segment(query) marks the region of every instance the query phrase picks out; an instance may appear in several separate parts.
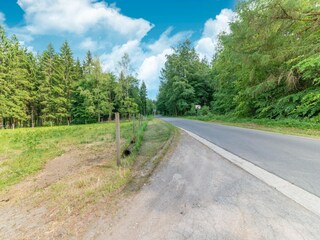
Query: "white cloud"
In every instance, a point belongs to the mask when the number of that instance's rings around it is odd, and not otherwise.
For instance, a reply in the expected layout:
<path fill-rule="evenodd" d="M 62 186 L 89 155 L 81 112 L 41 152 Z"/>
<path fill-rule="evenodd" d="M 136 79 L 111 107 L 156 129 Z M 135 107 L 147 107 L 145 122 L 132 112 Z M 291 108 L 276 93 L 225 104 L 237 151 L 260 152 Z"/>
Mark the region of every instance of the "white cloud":
<path fill-rule="evenodd" d="M 19 28 L 7 28 L 7 30 L 9 34 L 10 35 L 15 34 L 19 40 L 24 42 L 27 43 L 31 43 L 34 39 L 35 38 L 31 35 L 25 32 L 23 29 Z"/>
<path fill-rule="evenodd" d="M 157 41 L 148 45 L 147 48 L 149 50 L 149 54 L 146 55 L 138 70 L 138 78 L 146 83 L 147 88 L 153 94 L 149 97 L 155 98 L 156 97 L 154 93 L 156 93 L 158 89 L 160 82 L 160 75 L 161 71 L 165 64 L 166 60 L 166 56 L 172 54 L 173 50 L 172 48 L 182 41 L 192 36 L 192 31 L 179 32 L 171 36 L 173 30 L 172 26 L 163 33 Z"/>
<path fill-rule="evenodd" d="M 0 12 L 0 25 L 4 25 L 5 23 L 5 17 L 4 13 Z"/>
<path fill-rule="evenodd" d="M 20 40 L 25 42 L 27 47 L 44 36 L 63 37 L 73 43 L 77 43 L 78 47 L 76 51 L 90 50 L 99 55 L 105 71 L 117 72 L 117 65 L 124 53 L 128 53 L 130 57 L 134 69 L 137 69 L 136 75 L 140 79 L 146 82 L 149 92 L 149 96 L 154 98 L 160 82 L 160 72 L 166 62 L 166 55 L 173 53 L 172 47 L 191 36 L 193 32 L 181 32 L 174 34 L 172 26 L 160 35 L 159 40 L 149 43 L 144 42 L 143 39 L 153 27 L 153 24 L 146 20 L 141 18 L 133 18 L 123 15 L 120 10 L 113 4 L 108 4 L 104 1 L 90 0 L 18 0 L 19 5 L 25 13 L 24 15 L 25 25 L 23 26 L 9 29 L 9 33 L 13 33 L 17 35 Z M 200 56 L 210 58 L 215 52 L 217 47 L 219 34 L 224 32 L 230 33 L 229 23 L 235 18 L 236 14 L 231 9 L 223 9 L 219 15 L 214 19 L 209 19 L 205 24 L 203 33 L 201 37 L 196 43 L 195 47 Z M 0 24 L 5 22 L 5 17 L 0 11 Z M 29 47 L 30 52 L 34 50 Z M 108 53 L 102 55 L 103 51 Z"/>
<path fill-rule="evenodd" d="M 156 92 L 158 89 L 160 81 L 160 73 L 162 68 L 163 68 L 166 61 L 166 56 L 171 54 L 173 53 L 173 49 L 171 48 L 167 48 L 169 49 L 165 49 L 162 53 L 145 58 L 139 69 L 138 74 L 138 78 L 141 80 L 145 81 L 148 90 L 152 92 Z M 154 97 L 156 96 L 151 96 Z"/>
<path fill-rule="evenodd" d="M 55 32 L 62 33 L 84 34 L 92 29 L 99 29 L 102 31 L 111 31 L 129 39 L 141 39 L 150 31 L 153 26 L 151 23 L 143 19 L 136 19 L 125 16 L 121 14 L 119 9 L 115 8 L 114 5 L 108 5 L 104 2 L 99 2 L 92 0 L 41 0 L 18 0 L 18 4 L 25 11 L 26 30 L 32 34 L 51 34 Z"/>
<path fill-rule="evenodd" d="M 209 59 L 215 54 L 218 46 L 218 41 L 219 35 L 223 33 L 228 34 L 230 33 L 230 23 L 236 19 L 237 14 L 230 9 L 224 9 L 219 13 L 221 14 L 217 15 L 215 19 L 209 19 L 205 24 L 204 30 L 202 36 L 202 37 L 197 43 L 195 48 L 202 58 L 205 57 Z"/>
<path fill-rule="evenodd" d="M 31 45 L 26 44 L 26 42 L 30 42 L 32 40 L 31 36 L 22 34 L 20 30 L 20 29 L 15 28 L 11 28 L 6 25 L 5 22 L 6 21 L 5 14 L 1 12 L 0 13 L 0 26 L 4 27 L 7 34 L 10 36 L 14 34 L 16 35 L 18 39 L 21 46 L 27 49 L 28 52 L 32 52 L 35 56 L 36 53 L 34 49 Z"/>
<path fill-rule="evenodd" d="M 121 60 L 122 56 L 126 53 L 128 54 L 130 58 L 132 63 L 135 67 L 137 66 L 139 62 L 141 62 L 144 56 L 144 54 L 140 46 L 140 41 L 136 40 L 131 40 L 124 44 L 115 46 L 109 54 L 105 54 L 101 55 L 101 60 L 103 67 L 104 71 L 111 71 L 115 72 L 117 69 L 118 62 Z"/>
<path fill-rule="evenodd" d="M 98 44 L 95 40 L 94 42 L 90 37 L 86 38 L 80 43 L 80 48 L 87 51 L 89 50 L 92 51 L 96 51 L 99 47 L 98 48 Z"/>
<path fill-rule="evenodd" d="M 200 55 L 201 58 L 206 57 L 209 59 L 213 56 L 216 50 L 217 44 L 217 40 L 215 40 L 211 38 L 207 37 L 203 37 L 198 41 L 196 46 L 196 50 Z"/>
<path fill-rule="evenodd" d="M 120 61 L 125 52 L 129 55 L 134 69 L 139 69 L 136 73 L 138 79 L 145 81 L 146 84 L 149 91 L 149 96 L 155 99 L 155 94 L 158 88 L 160 81 L 160 72 L 164 65 L 166 60 L 166 55 L 173 53 L 172 47 L 176 45 L 183 40 L 191 36 L 192 32 L 180 32 L 173 35 L 171 34 L 173 30 L 172 28 L 168 28 L 163 34 L 161 34 L 160 38 L 154 42 L 149 44 L 145 44 L 138 40 L 132 40 L 122 45 L 114 46 L 110 54 L 103 54 L 101 57 L 101 61 L 103 65 L 103 69 L 106 71 L 116 71 L 117 67 L 117 63 Z"/>
<path fill-rule="evenodd" d="M 174 45 L 175 45 L 179 42 L 190 37 L 192 35 L 192 31 L 180 32 L 172 36 L 169 35 L 173 32 L 173 27 L 169 27 L 164 33 L 162 33 L 159 39 L 153 43 L 149 45 L 148 44 L 148 49 L 155 54 L 157 54 L 163 52 L 164 49 L 170 48 Z"/>

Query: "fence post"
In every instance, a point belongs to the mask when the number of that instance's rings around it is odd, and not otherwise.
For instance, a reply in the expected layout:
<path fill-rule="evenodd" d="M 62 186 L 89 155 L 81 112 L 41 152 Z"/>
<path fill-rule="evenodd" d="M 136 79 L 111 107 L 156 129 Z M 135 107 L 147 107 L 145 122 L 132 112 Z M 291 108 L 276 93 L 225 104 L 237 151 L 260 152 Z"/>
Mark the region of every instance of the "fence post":
<path fill-rule="evenodd" d="M 121 164 L 121 155 L 120 150 L 121 152 L 120 139 L 120 118 L 119 113 L 115 113 L 115 117 L 116 131 L 116 140 L 117 156 L 117 166 L 120 166 Z"/>
<path fill-rule="evenodd" d="M 134 143 L 136 139 L 136 135 L 135 122 L 135 115 L 134 113 L 132 118 L 133 122 L 132 125 L 133 123 L 133 141 Z"/>

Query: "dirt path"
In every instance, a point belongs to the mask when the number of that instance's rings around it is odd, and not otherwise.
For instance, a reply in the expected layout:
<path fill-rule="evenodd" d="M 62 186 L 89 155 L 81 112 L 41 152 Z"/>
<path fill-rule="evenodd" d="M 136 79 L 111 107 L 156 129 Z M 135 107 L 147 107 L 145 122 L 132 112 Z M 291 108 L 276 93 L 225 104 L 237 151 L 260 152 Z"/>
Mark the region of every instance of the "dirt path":
<path fill-rule="evenodd" d="M 84 239 L 113 239 L 120 240 L 124 239 L 137 240 L 166 239 L 186 239 L 281 239 L 295 240 L 306 239 L 319 239 L 320 233 L 320 218 L 261 182 L 257 179 L 223 159 L 212 151 L 183 132 L 179 145 L 169 160 L 164 162 L 141 192 L 122 204 L 122 209 L 114 219 L 102 219 L 85 235 Z"/>
<path fill-rule="evenodd" d="M 99 178 L 102 175 L 101 178 L 105 178 L 107 174 L 101 174 L 99 170 L 101 164 L 107 164 L 114 154 L 114 149 L 111 144 L 109 148 L 99 142 L 98 144 L 89 144 L 69 150 L 64 154 L 48 162 L 43 169 L 37 174 L 28 178 L 24 181 L 11 187 L 0 193 L 0 239 L 69 239 L 68 235 L 73 232 L 85 222 L 76 214 L 71 213 L 73 201 L 77 204 L 81 204 L 82 200 L 77 200 L 83 193 L 82 189 L 89 191 L 91 186 L 85 182 L 86 177 L 95 180 L 93 177 Z M 78 185 L 80 184 L 86 184 L 86 186 Z"/>

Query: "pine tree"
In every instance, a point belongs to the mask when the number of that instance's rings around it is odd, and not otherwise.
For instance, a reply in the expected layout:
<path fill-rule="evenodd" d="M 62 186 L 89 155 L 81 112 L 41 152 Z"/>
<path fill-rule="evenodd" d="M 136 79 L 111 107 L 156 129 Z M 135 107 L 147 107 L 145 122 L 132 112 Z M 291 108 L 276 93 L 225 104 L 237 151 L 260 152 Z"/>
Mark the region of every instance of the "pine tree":
<path fill-rule="evenodd" d="M 70 47 L 67 41 L 65 41 L 62 46 L 60 52 L 60 60 L 62 72 L 62 79 L 64 86 L 64 96 L 66 104 L 64 107 L 66 110 L 67 119 L 67 123 L 70 124 L 71 120 L 71 105 L 72 89 L 73 83 L 75 79 L 75 69 L 73 55 Z"/>
<path fill-rule="evenodd" d="M 105 119 L 111 120 L 113 111 L 115 110 L 120 111 L 125 115 L 138 112 L 138 104 L 140 101 L 138 80 L 132 76 L 132 72 L 130 68 L 130 60 L 128 56 L 124 57 L 122 64 L 123 70 L 118 81 L 113 74 L 103 72 L 99 58 L 93 58 L 90 50 L 87 54 L 82 66 L 78 58 L 75 62 L 70 46 L 68 42 L 64 42 L 60 49 L 60 53 L 56 53 L 51 43 L 46 50 L 40 55 L 34 55 L 21 46 L 15 35 L 12 39 L 8 39 L 2 27 L 0 28 L 0 127 L 19 127 L 28 126 L 32 127 L 44 125 L 55 125 L 75 123 L 88 123 L 99 122 Z"/>
<path fill-rule="evenodd" d="M 64 119 L 68 118 L 68 102 L 65 91 L 66 85 L 64 79 L 64 68 L 62 58 L 56 54 L 52 45 L 53 44 L 49 44 L 47 50 L 45 50 L 42 56 L 41 61 L 41 72 L 40 94 L 42 113 L 42 119 L 45 124 L 62 124 Z"/>
<path fill-rule="evenodd" d="M 9 95 L 7 97 L 8 101 L 7 116 L 9 119 L 10 124 L 13 128 L 19 124 L 22 125 L 23 121 L 26 121 L 28 117 L 27 114 L 27 103 L 30 98 L 29 89 L 29 85 L 27 67 L 27 59 L 25 50 L 21 48 L 20 43 L 14 35 L 8 46 L 9 59 L 8 57 L 7 62 L 7 73 L 5 81 L 7 82 L 8 90 Z"/>
<path fill-rule="evenodd" d="M 144 115 L 148 114 L 147 113 L 147 90 L 144 80 L 141 85 L 139 94 L 140 96 L 140 113 Z"/>
<path fill-rule="evenodd" d="M 88 51 L 82 67 L 79 60 L 76 62 L 75 69 L 75 75 L 76 80 L 73 85 L 72 104 L 71 114 L 73 119 L 73 123 L 78 123 L 76 124 L 85 123 L 90 123 L 95 122 L 95 112 L 96 114 L 95 106 L 95 102 L 93 90 L 94 86 L 94 80 L 92 75 L 93 69 L 93 61 L 90 50 Z"/>
<path fill-rule="evenodd" d="M 0 26 L 0 87 L 0 118 L 1 124 L 4 128 L 6 124 L 6 119 L 8 115 L 9 97 L 10 92 L 10 88 L 7 80 L 8 76 L 8 66 L 9 44 L 9 39 L 6 37 L 4 29 Z"/>
<path fill-rule="evenodd" d="M 86 57 L 83 64 L 83 74 L 85 75 L 89 75 L 93 73 L 93 59 L 91 51 L 88 51 L 86 55 Z"/>
<path fill-rule="evenodd" d="M 39 70 L 40 72 L 39 65 L 37 59 L 32 53 L 28 53 L 27 56 L 27 68 L 29 83 L 29 89 L 30 97 L 28 103 L 28 110 L 29 120 L 30 120 L 28 125 L 32 127 L 34 127 L 38 124 L 39 116 L 39 77 Z"/>

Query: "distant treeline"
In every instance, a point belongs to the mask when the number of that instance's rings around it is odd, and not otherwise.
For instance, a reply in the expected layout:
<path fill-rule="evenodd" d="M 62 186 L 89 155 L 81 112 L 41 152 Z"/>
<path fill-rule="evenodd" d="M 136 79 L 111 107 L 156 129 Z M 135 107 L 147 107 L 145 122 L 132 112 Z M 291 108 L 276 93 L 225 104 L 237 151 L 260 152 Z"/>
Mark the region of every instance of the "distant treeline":
<path fill-rule="evenodd" d="M 162 73 L 162 81 L 157 103 L 158 110 L 164 114 L 171 115 L 192 115 L 196 113 L 194 105 L 199 104 L 205 107 L 200 111 L 204 114 L 225 114 L 244 117 L 267 118 L 274 119 L 287 117 L 301 119 L 309 119 L 320 122 L 320 5 L 318 0 L 306 0 L 302 1 L 288 0 L 251 0 L 240 2 L 237 7 L 237 17 L 231 25 L 231 34 L 220 35 L 219 50 L 210 63 L 205 60 L 201 60 L 188 40 L 176 48 L 174 54 L 167 57 L 167 61 Z"/>
<path fill-rule="evenodd" d="M 119 76 L 103 72 L 99 59 L 95 57 L 89 51 L 83 63 L 74 59 L 73 54 L 68 42 L 64 42 L 57 54 L 51 44 L 41 55 L 34 55 L 21 46 L 18 40 L 15 36 L 9 39 L 5 34 L 4 29 L 0 27 L 0 127 L 18 127 L 91 123 L 110 120 L 115 112 L 120 112 L 123 117 L 128 117 L 132 114 L 140 113 L 145 115 L 151 114 L 154 108 L 154 103 L 147 98 L 147 90 L 144 81 L 139 87 L 139 82 L 131 73 L 130 60 L 126 53 L 119 63 Z"/>

